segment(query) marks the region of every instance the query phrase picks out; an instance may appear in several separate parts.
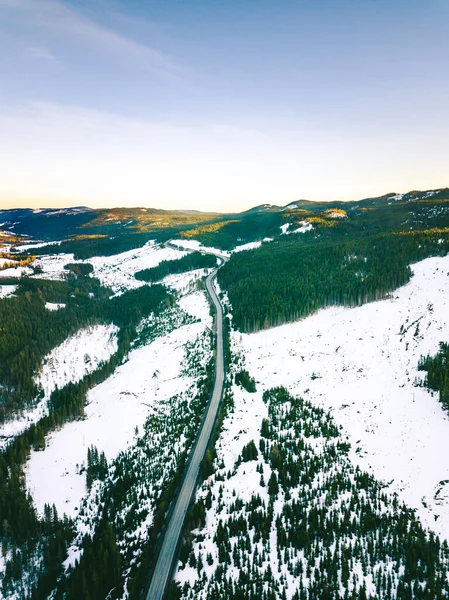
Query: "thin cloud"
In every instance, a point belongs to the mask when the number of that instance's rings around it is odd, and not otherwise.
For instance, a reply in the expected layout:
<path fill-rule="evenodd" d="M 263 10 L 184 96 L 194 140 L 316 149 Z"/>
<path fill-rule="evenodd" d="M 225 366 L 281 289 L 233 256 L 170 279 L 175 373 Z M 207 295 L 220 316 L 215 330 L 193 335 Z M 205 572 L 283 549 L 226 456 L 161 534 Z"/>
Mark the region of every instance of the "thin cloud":
<path fill-rule="evenodd" d="M 26 46 L 23 52 L 25 56 L 35 60 L 41 60 L 46 62 L 55 63 L 55 64 L 60 62 L 56 56 L 47 48 L 40 46 Z"/>
<path fill-rule="evenodd" d="M 0 10 L 7 11 L 11 14 L 18 13 L 17 24 L 20 25 L 24 17 L 35 25 L 39 25 L 40 30 L 46 30 L 66 40 L 74 40 L 85 47 L 89 45 L 94 46 L 97 51 L 105 53 L 118 62 L 126 62 L 142 70 L 168 76 L 184 76 L 187 70 L 165 54 L 147 45 L 132 39 L 118 32 L 95 21 L 55 0 L 0 0 Z"/>

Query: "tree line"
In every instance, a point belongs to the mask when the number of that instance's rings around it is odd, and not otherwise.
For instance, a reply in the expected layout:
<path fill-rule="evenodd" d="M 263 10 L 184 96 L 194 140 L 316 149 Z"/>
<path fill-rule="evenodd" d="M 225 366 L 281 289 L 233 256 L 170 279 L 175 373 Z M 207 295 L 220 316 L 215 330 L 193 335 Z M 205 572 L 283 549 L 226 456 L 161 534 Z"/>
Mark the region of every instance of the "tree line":
<path fill-rule="evenodd" d="M 135 329 L 142 318 L 173 303 L 174 300 L 162 286 L 145 286 L 110 299 L 111 291 L 101 286 L 97 280 L 86 275 L 67 273 L 67 281 L 49 281 L 41 279 L 21 278 L 17 280 L 18 288 L 14 296 L 0 299 L 0 423 L 8 419 L 13 413 L 32 405 L 39 399 L 41 393 L 35 380 L 35 375 L 38 371 L 46 354 L 82 328 L 92 325 L 113 323 L 120 327 L 120 335 L 126 346 L 135 334 Z M 46 310 L 46 302 L 63 303 L 65 308 L 55 311 Z"/>
<path fill-rule="evenodd" d="M 417 369 L 427 372 L 424 382 L 425 386 L 439 393 L 439 399 L 446 411 L 449 411 L 449 344 L 441 342 L 439 350 L 435 356 L 431 356 L 421 357 Z"/>
<path fill-rule="evenodd" d="M 20 580 L 25 569 L 35 574 L 37 580 L 31 596 L 33 600 L 44 600 L 55 586 L 56 580 L 62 573 L 62 563 L 66 556 L 67 548 L 73 536 L 71 524 L 66 518 L 55 520 L 51 535 L 45 536 L 45 524 L 36 512 L 30 495 L 26 490 L 23 472 L 23 466 L 31 450 L 45 449 L 45 440 L 49 432 L 69 421 L 83 416 L 88 390 L 110 376 L 127 355 L 136 336 L 136 328 L 141 319 L 153 312 L 157 313 L 173 302 L 173 298 L 163 286 L 144 286 L 102 303 L 101 314 L 106 321 L 113 322 L 120 327 L 117 352 L 105 363 L 76 383 L 70 383 L 60 389 L 56 388 L 48 400 L 48 414 L 15 438 L 0 454 L 0 538 L 6 547 L 20 548 L 21 569 L 16 568 L 17 556 L 7 562 L 9 586 Z M 104 477 L 107 464 L 104 456 L 98 456 L 96 449 L 91 449 L 88 473 L 90 479 Z M 37 558 L 43 551 L 44 557 L 43 568 Z"/>
<path fill-rule="evenodd" d="M 203 254 L 200 252 L 192 252 L 179 259 L 162 261 L 155 267 L 150 268 L 139 271 L 135 274 L 136 279 L 147 282 L 155 282 L 160 281 L 166 276 L 170 274 L 177 274 L 199 269 L 205 269 L 214 267 L 218 264 L 216 257 L 210 254 Z"/>
<path fill-rule="evenodd" d="M 437 232 L 409 232 L 403 235 L 393 234 L 358 235 L 350 239 L 312 237 L 283 240 L 265 245 L 256 250 L 233 254 L 218 274 L 219 283 L 226 289 L 232 306 L 235 325 L 242 331 L 251 332 L 303 318 L 321 308 L 333 305 L 354 306 L 383 298 L 392 290 L 408 282 L 411 276 L 410 264 L 430 256 L 447 254 L 449 247 L 449 235 Z"/>

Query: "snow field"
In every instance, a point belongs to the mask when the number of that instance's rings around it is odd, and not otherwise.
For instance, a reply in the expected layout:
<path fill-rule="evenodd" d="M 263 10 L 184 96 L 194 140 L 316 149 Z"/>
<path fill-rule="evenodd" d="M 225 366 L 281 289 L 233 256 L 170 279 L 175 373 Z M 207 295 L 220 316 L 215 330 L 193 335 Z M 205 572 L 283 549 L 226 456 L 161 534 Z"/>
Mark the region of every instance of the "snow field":
<path fill-rule="evenodd" d="M 434 395 L 423 388 L 413 386 L 416 381 L 421 381 L 425 374 L 416 370 L 420 356 L 437 353 L 440 341 L 449 341 L 449 257 L 427 259 L 413 266 L 414 275 L 410 283 L 395 291 L 389 299 L 350 309 L 340 307 L 323 310 L 299 322 L 252 334 L 234 334 L 234 341 L 246 359 L 246 366 L 262 390 L 282 385 L 295 395 L 299 395 L 332 412 L 335 421 L 342 426 L 352 447 L 352 459 L 362 468 L 388 484 L 390 492 L 397 492 L 400 499 L 415 510 L 423 523 L 444 538 L 449 539 L 449 463 L 443 458 L 449 454 L 449 419 Z"/>
<path fill-rule="evenodd" d="M 18 262 L 7 258 L 0 258 L 0 267 L 2 267 L 6 264 L 11 264 L 13 267 L 14 265 L 14 263 Z"/>
<path fill-rule="evenodd" d="M 192 316 L 202 321 L 207 327 L 211 328 L 213 321 L 210 311 L 210 305 L 204 292 L 196 291 L 181 298 L 178 303 L 180 308 Z"/>
<path fill-rule="evenodd" d="M 0 299 L 5 298 L 14 294 L 17 289 L 18 285 L 0 285 Z"/>
<path fill-rule="evenodd" d="M 234 411 L 229 414 L 223 422 L 223 426 L 217 446 L 217 463 L 220 468 L 220 473 L 232 472 L 236 462 L 244 446 L 253 440 L 258 448 L 260 439 L 260 429 L 262 420 L 268 416 L 268 410 L 262 399 L 261 393 L 250 394 L 234 384 L 231 389 L 234 397 Z M 204 556 L 210 553 L 213 558 L 213 565 L 204 562 L 203 567 L 205 573 L 208 578 L 214 573 L 218 559 L 216 546 L 211 540 L 215 533 L 218 521 L 226 516 L 229 506 L 235 501 L 236 495 L 245 502 L 250 500 L 253 493 L 259 493 L 263 501 L 268 502 L 268 494 L 266 489 L 259 486 L 260 474 L 256 472 L 257 461 L 251 461 L 240 465 L 233 477 L 224 479 L 218 483 L 211 477 L 197 493 L 196 500 L 201 496 L 204 500 L 210 488 L 215 490 L 214 496 L 218 496 L 218 488 L 222 486 L 222 494 L 220 504 L 214 498 L 211 511 L 206 513 L 206 526 L 200 530 L 206 539 L 202 543 L 202 549 Z M 180 571 L 179 566 L 174 578 L 183 586 L 186 581 L 193 585 L 198 576 L 196 568 L 187 565 Z"/>
<path fill-rule="evenodd" d="M 234 248 L 233 252 L 238 252 L 250 250 L 259 248 L 263 242 L 259 241 L 254 241 L 256 242 L 251 242 L 238 246 Z"/>
<path fill-rule="evenodd" d="M 76 383 L 88 374 L 96 370 L 101 363 L 107 361 L 118 349 L 117 339 L 118 327 L 112 324 L 108 325 L 97 325 L 82 329 L 55 348 L 44 358 L 42 367 L 35 379 L 37 384 L 43 387 L 45 398 L 49 398 L 55 387 L 62 388 L 70 382 Z M 58 310 L 62 305 L 54 305 L 50 310 Z"/>
<path fill-rule="evenodd" d="M 36 263 L 42 268 L 43 272 L 35 276 L 44 279 L 64 279 L 68 272 L 63 269 L 68 264 L 75 263 L 80 264 L 89 263 L 95 268 L 91 276 L 98 279 L 103 286 L 111 288 L 116 295 L 130 289 L 134 289 L 146 285 L 144 281 L 138 281 L 135 277 L 135 273 L 141 270 L 157 266 L 162 260 L 175 260 L 184 256 L 185 252 L 163 247 L 151 241 L 142 247 L 115 255 L 94 257 L 84 260 L 75 260 L 73 254 L 64 254 L 46 255 L 38 257 Z"/>
<path fill-rule="evenodd" d="M 111 288 L 116 294 L 121 293 L 129 289 L 134 289 L 146 285 L 145 282 L 135 279 L 135 273 L 141 270 L 157 266 L 162 261 L 175 260 L 181 258 L 186 255 L 186 252 L 156 245 L 152 240 L 142 247 L 137 249 L 124 252 L 116 255 L 104 257 L 93 257 L 85 261 L 93 265 L 94 269 L 92 276 L 99 279 L 103 286 Z"/>
<path fill-rule="evenodd" d="M 297 228 L 293 230 L 290 230 L 291 223 L 287 223 L 283 224 L 280 228 L 282 233 L 287 235 L 297 233 L 304 233 L 313 229 L 313 224 L 306 221 L 301 221 L 300 223 L 300 227 Z"/>
<path fill-rule="evenodd" d="M 231 255 L 229 252 L 211 247 L 206 247 L 202 245 L 199 241 L 194 240 L 180 239 L 171 240 L 171 244 L 178 246 L 180 248 L 185 248 L 191 250 L 199 251 L 208 253 L 227 258 Z"/>
<path fill-rule="evenodd" d="M 34 272 L 31 268 L 27 267 L 9 267 L 11 268 L 7 268 L 0 271 L 0 276 L 3 278 L 12 277 L 10 278 L 15 278 L 20 277 L 23 275 L 30 275 Z M 8 260 L 7 262 L 12 262 Z"/>
<path fill-rule="evenodd" d="M 18 418 L 0 425 L 0 449 L 6 447 L 10 440 L 24 431 L 33 423 L 35 423 L 47 413 L 47 403 L 51 393 L 57 387 L 61 388 L 71 381 L 76 382 L 96 369 L 100 363 L 108 360 L 117 350 L 117 342 L 116 335 L 118 328 L 113 325 L 98 325 L 82 329 L 55 348 L 45 357 L 40 371 L 35 378 L 36 383 L 42 387 L 44 396 L 34 408 L 25 410 Z"/>
<path fill-rule="evenodd" d="M 195 283 L 202 279 L 213 270 L 211 269 L 197 269 L 195 270 L 178 274 L 171 274 L 165 277 L 161 282 L 164 285 L 184 295 L 188 294 L 190 291 L 195 289 Z"/>
<path fill-rule="evenodd" d="M 65 253 L 63 254 L 48 255 L 38 256 L 34 264 L 42 269 L 42 272 L 33 276 L 37 278 L 51 280 L 62 280 L 66 278 L 69 272 L 63 269 L 68 264 L 83 261 L 75 261 L 73 253 Z"/>
<path fill-rule="evenodd" d="M 147 346 L 131 351 L 127 362 L 120 366 L 112 376 L 89 392 L 84 420 L 69 423 L 49 436 L 46 449 L 42 452 L 32 452 L 26 471 L 27 483 L 39 512 L 43 510 L 45 503 L 55 503 L 59 512 L 74 517 L 86 491 L 85 474 L 79 475 L 79 467 L 86 462 L 88 447 L 93 444 L 103 451 L 109 461 L 133 442 L 135 428 L 142 426 L 156 404 L 166 400 L 191 385 L 188 377 L 180 376 L 184 358 L 184 345 L 187 341 L 195 339 L 204 328 L 203 323 L 195 323 L 174 331 L 165 337 L 159 338 Z M 158 370 L 157 382 L 153 375 Z"/>
<path fill-rule="evenodd" d="M 269 242 L 273 241 L 273 238 L 267 237 L 261 241 L 257 241 L 251 242 L 238 246 L 235 247 L 232 251 L 232 253 L 237 252 L 250 250 L 259 248 L 262 244 L 262 242 Z"/>

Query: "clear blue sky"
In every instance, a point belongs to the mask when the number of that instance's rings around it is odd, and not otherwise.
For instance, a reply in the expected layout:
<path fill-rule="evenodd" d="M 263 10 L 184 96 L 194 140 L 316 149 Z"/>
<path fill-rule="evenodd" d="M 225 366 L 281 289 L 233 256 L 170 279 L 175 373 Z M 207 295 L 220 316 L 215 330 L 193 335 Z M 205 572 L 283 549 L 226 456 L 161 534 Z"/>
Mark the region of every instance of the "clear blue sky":
<path fill-rule="evenodd" d="M 0 206 L 85 204 L 93 206 L 136 205 L 225 211 L 243 209 L 262 202 L 284 204 L 299 198 L 323 200 L 359 198 L 394 191 L 449 186 L 449 0 L 189 0 L 54 0 L 0 0 Z"/>

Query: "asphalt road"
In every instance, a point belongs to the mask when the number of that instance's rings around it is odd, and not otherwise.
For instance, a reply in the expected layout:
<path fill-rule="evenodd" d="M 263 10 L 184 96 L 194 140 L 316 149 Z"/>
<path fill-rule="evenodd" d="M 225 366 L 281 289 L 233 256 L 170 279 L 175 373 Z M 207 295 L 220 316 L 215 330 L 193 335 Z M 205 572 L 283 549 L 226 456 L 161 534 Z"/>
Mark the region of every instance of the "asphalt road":
<path fill-rule="evenodd" d="M 215 270 L 206 278 L 206 289 L 216 309 L 216 359 L 215 382 L 212 398 L 205 418 L 179 495 L 166 530 L 165 535 L 158 559 L 148 592 L 145 600 L 162 600 L 168 583 L 179 539 L 182 533 L 184 520 L 193 495 L 195 490 L 199 469 L 210 439 L 211 434 L 218 414 L 218 410 L 223 390 L 224 374 L 223 339 L 223 314 L 222 307 L 213 287 L 212 282 L 217 270 Z"/>

